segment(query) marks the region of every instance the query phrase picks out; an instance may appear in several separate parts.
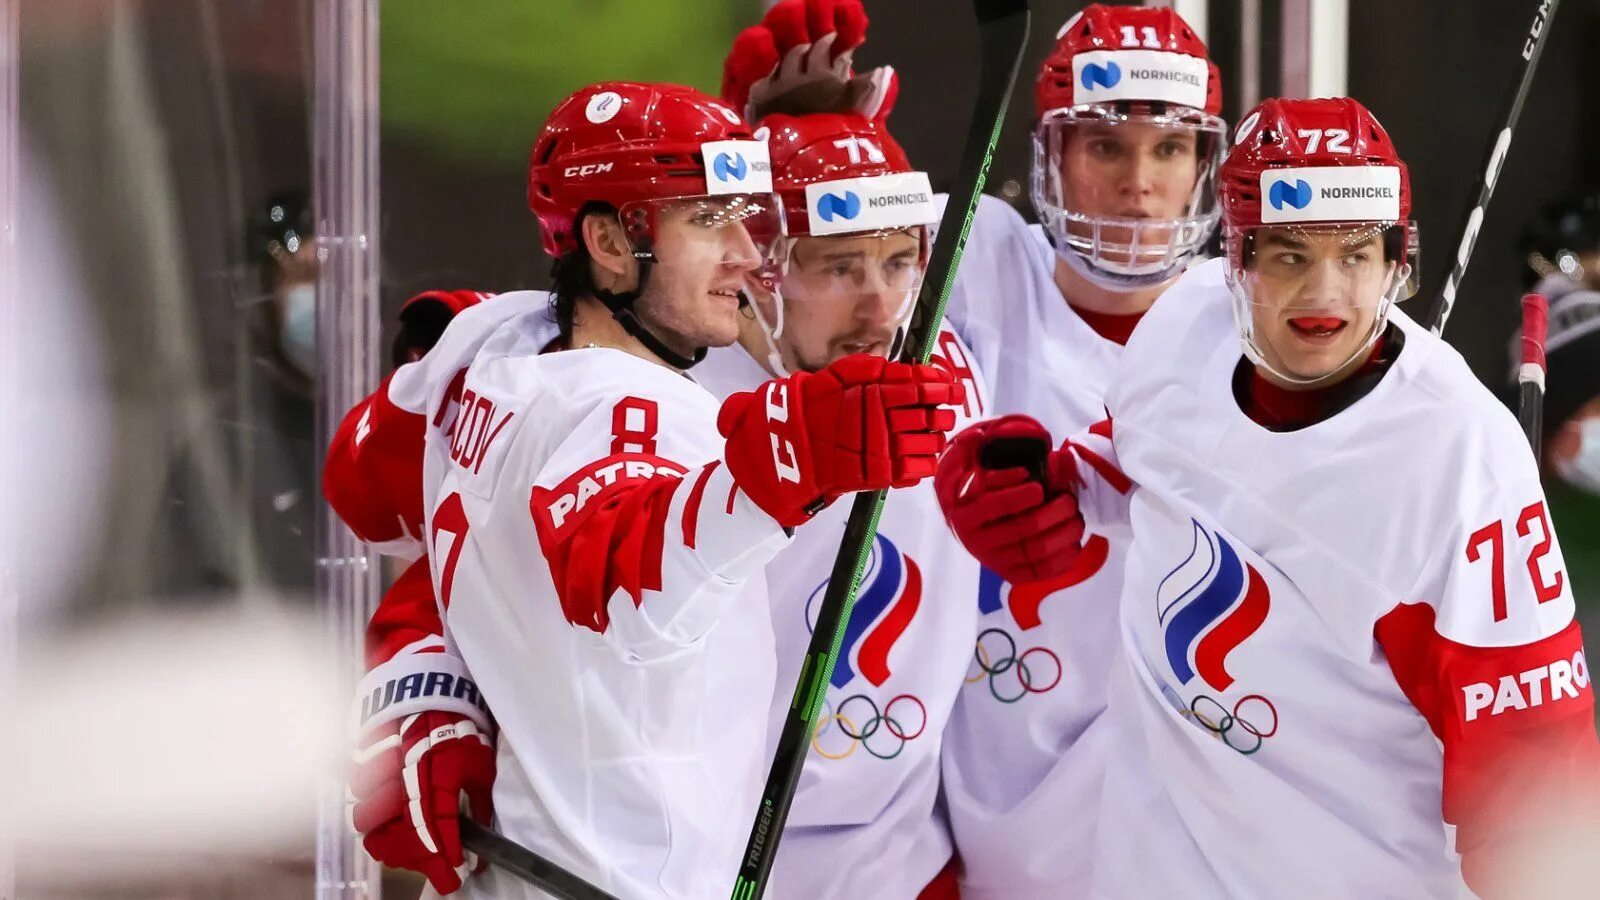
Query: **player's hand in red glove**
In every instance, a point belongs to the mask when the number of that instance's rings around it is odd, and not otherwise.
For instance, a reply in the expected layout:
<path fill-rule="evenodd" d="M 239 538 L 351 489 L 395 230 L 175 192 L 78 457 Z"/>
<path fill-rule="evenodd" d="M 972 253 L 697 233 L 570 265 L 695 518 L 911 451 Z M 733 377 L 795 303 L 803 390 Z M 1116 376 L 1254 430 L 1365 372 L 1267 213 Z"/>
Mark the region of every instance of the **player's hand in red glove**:
<path fill-rule="evenodd" d="M 404 709 L 400 715 L 375 714 L 353 755 L 349 778 L 351 823 L 371 857 L 385 865 L 423 873 L 438 892 L 447 895 L 460 887 L 465 874 L 485 865 L 466 854 L 460 840 L 459 817 L 466 814 L 487 825 L 492 817 L 492 788 L 497 768 L 488 712 L 458 699 L 458 695 L 476 696 L 476 691 L 453 690 L 463 684 L 464 668 L 452 667 L 444 653 L 402 656 L 374 670 L 363 683 L 362 696 L 392 698 L 410 682 L 424 685 L 424 692 L 441 685 L 440 693 L 393 702 L 387 712 Z M 449 681 L 439 674 L 450 670 Z"/>
<path fill-rule="evenodd" d="M 392 346 L 392 364 L 397 367 L 422 358 L 437 342 L 455 315 L 495 295 L 489 293 L 465 290 L 431 290 L 413 296 L 404 303 L 399 313 L 400 327 Z"/>
<path fill-rule="evenodd" d="M 964 402 L 964 388 L 940 367 L 893 362 L 862 353 L 837 360 L 816 373 L 798 373 L 728 397 L 721 409 L 717 426 L 726 439 L 725 462 L 735 481 L 756 505 L 785 527 L 796 527 L 844 493 L 912 485 L 933 474 L 956 417 L 950 405 Z"/>
<path fill-rule="evenodd" d="M 1071 567 L 1082 547 L 1084 526 L 1076 495 L 1081 484 L 1069 449 L 1052 450 L 1051 435 L 1038 421 L 1023 415 L 1010 415 L 972 425 L 954 437 L 939 463 L 934 486 L 947 522 L 962 544 L 983 564 L 1014 585 L 1059 577 Z"/>
<path fill-rule="evenodd" d="M 722 98 L 754 122 L 771 113 L 799 114 L 856 111 L 873 120 L 887 118 L 898 92 L 898 80 L 892 67 L 885 66 L 857 75 L 852 69 L 854 51 L 863 43 L 869 20 L 860 0 L 780 0 L 766 15 L 761 23 L 741 31 L 724 63 Z"/>

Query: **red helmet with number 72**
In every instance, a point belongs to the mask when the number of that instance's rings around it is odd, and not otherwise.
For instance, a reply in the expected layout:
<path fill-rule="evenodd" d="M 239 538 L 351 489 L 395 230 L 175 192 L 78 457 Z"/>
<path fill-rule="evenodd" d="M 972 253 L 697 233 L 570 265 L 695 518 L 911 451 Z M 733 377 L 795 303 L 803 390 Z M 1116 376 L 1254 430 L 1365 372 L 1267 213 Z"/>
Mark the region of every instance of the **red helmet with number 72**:
<path fill-rule="evenodd" d="M 1203 249 L 1217 221 L 1214 185 L 1227 130 L 1221 118 L 1221 81 L 1205 45 L 1186 22 L 1171 9 L 1092 4 L 1064 24 L 1037 78 L 1031 185 L 1034 208 L 1059 257 L 1092 283 L 1113 291 L 1134 291 L 1171 280 Z"/>
<path fill-rule="evenodd" d="M 1284 382 L 1305 385 L 1328 381 L 1363 361 L 1384 330 L 1392 304 L 1411 296 L 1416 290 L 1418 242 L 1416 224 L 1412 221 L 1409 175 L 1388 134 L 1366 107 L 1351 98 L 1266 100 L 1244 118 L 1236 130 L 1233 147 L 1222 166 L 1219 188 L 1230 290 L 1247 357 Z"/>

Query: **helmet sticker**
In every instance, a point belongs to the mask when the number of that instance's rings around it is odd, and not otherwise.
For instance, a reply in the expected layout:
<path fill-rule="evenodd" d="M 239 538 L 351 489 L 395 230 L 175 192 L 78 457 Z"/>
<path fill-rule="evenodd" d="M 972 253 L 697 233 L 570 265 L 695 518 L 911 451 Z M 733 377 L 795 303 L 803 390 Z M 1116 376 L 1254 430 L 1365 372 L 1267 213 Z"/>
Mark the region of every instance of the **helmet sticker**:
<path fill-rule="evenodd" d="M 807 185 L 805 190 L 810 234 L 817 236 L 934 224 L 938 219 L 928 176 L 923 172 L 908 172 L 835 180 Z"/>
<path fill-rule="evenodd" d="M 1395 221 L 1400 218 L 1400 169 L 1390 166 L 1324 166 L 1267 169 L 1260 174 L 1261 219 L 1264 224 L 1321 222 L 1366 222 Z"/>
<path fill-rule="evenodd" d="M 1259 110 L 1253 112 L 1237 126 L 1234 144 L 1237 145 L 1243 144 L 1253 133 L 1260 120 L 1261 114 Z"/>
<path fill-rule="evenodd" d="M 1072 59 L 1073 73 L 1074 105 L 1126 100 L 1137 101 L 1163 101 L 1200 109 L 1206 106 L 1209 75 L 1207 60 L 1185 54 L 1158 50 L 1115 50 L 1078 53 Z"/>
<path fill-rule="evenodd" d="M 614 118 L 623 106 L 622 97 L 615 91 L 602 91 L 591 96 L 585 107 L 585 115 L 589 122 L 596 124 L 602 124 Z"/>
<path fill-rule="evenodd" d="M 771 167 L 768 146 L 764 141 L 742 140 L 706 142 L 701 145 L 708 195 L 751 193 L 768 193 L 772 191 Z"/>

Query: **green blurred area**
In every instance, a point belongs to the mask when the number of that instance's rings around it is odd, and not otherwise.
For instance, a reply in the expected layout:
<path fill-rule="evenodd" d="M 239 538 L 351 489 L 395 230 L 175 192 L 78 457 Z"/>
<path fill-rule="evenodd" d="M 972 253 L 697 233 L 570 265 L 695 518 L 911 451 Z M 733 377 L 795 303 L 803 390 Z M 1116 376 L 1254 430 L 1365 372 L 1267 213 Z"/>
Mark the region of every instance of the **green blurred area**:
<path fill-rule="evenodd" d="M 740 27 L 760 19 L 759 0 L 473 0 L 445 3 L 434 0 L 384 0 L 381 6 L 381 103 L 384 134 L 422 144 L 441 156 L 477 166 L 522 161 L 547 113 L 564 97 L 585 84 L 603 80 L 647 80 L 686 83 L 715 94 L 719 86 L 722 59 Z"/>

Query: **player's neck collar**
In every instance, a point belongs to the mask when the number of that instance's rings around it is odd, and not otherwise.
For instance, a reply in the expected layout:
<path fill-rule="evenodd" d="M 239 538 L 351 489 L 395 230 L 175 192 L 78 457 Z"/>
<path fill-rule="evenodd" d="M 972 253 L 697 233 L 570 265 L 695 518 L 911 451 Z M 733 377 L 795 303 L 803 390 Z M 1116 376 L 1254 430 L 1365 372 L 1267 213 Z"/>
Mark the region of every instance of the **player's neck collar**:
<path fill-rule="evenodd" d="M 1300 430 L 1330 419 L 1368 394 L 1378 385 L 1405 347 L 1404 332 L 1391 321 L 1386 328 L 1383 338 L 1375 344 L 1370 359 L 1353 375 L 1333 385 L 1309 390 L 1290 390 L 1274 384 L 1263 377 L 1247 359 L 1241 358 L 1233 373 L 1233 394 L 1240 408 L 1250 419 L 1269 431 L 1288 432 Z"/>

